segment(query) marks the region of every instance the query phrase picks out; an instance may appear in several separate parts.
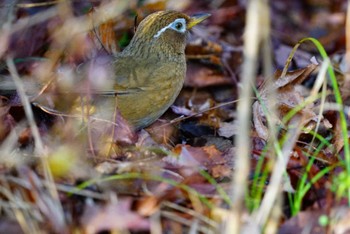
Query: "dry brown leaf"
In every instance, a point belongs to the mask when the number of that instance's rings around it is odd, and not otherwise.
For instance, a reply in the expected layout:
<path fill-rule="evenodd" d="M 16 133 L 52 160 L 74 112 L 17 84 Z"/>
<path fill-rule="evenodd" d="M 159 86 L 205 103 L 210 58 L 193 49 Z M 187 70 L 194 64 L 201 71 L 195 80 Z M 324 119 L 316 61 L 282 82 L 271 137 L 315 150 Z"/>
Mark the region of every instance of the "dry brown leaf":
<path fill-rule="evenodd" d="M 278 233 L 282 234 L 286 234 L 303 233 L 303 231 L 308 230 L 307 232 L 310 233 L 320 234 L 327 233 L 325 228 L 320 226 L 318 222 L 319 217 L 323 213 L 320 211 L 306 211 L 298 213 L 295 217 L 294 217 L 286 221 L 281 227 Z"/>
<path fill-rule="evenodd" d="M 98 233 L 104 231 L 112 231 L 123 232 L 129 230 L 140 231 L 144 231 L 149 230 L 150 226 L 149 220 L 147 220 L 140 215 L 135 212 L 131 210 L 131 199 L 124 199 L 117 202 L 118 203 L 106 204 L 105 206 L 101 206 L 95 205 L 91 206 L 87 205 L 84 212 L 83 216 L 81 218 L 81 222 L 83 226 L 86 233 Z"/>
<path fill-rule="evenodd" d="M 280 77 L 282 71 L 278 71 L 274 74 L 275 80 L 272 84 L 272 87 L 266 87 L 266 83 L 259 88 L 262 102 L 267 103 L 267 94 L 271 89 L 275 89 L 277 93 L 276 101 L 278 116 L 273 116 L 270 118 L 275 118 L 277 124 L 282 124 L 281 119 L 291 110 L 296 107 L 304 101 L 304 98 L 296 86 L 306 79 L 315 69 L 317 67 L 314 63 L 305 68 L 290 72 L 287 73 L 285 77 Z M 264 110 L 268 105 L 264 103 L 264 108 L 258 100 L 253 105 L 253 116 L 254 126 L 257 133 L 260 138 L 267 140 L 269 137 L 267 122 Z M 307 125 L 310 121 L 317 121 L 318 114 L 311 109 L 311 105 L 305 107 L 300 111 L 296 114 L 302 116 L 302 124 L 303 126 Z"/>
<path fill-rule="evenodd" d="M 119 50 L 119 48 L 117 48 L 118 43 L 116 38 L 114 28 L 116 24 L 115 20 L 110 20 L 102 24 L 92 32 L 90 33 L 90 37 L 95 41 L 95 45 L 102 47 L 103 46 L 109 53 L 116 54 Z"/>
<path fill-rule="evenodd" d="M 218 150 L 214 145 L 201 147 L 194 147 L 187 145 L 177 145 L 173 151 L 178 156 L 168 156 L 163 159 L 169 163 L 178 167 L 182 172 L 184 174 L 188 176 L 189 175 L 197 173 L 199 169 L 208 170 L 211 174 L 213 169 L 219 165 L 226 165 L 226 160 L 223 156 L 223 153 Z"/>
<path fill-rule="evenodd" d="M 9 113 L 10 107 L 10 105 L 8 105 L 9 100 L 6 98 L 2 96 L 0 96 L 0 140 L 3 140 L 13 127 L 14 125 L 15 127 L 15 122 L 13 118 Z"/>
<path fill-rule="evenodd" d="M 222 136 L 227 138 L 231 137 L 237 133 L 237 121 L 233 121 L 228 123 L 226 122 L 221 122 L 220 125 L 220 129 L 219 127 L 218 131 L 219 136 Z"/>
<path fill-rule="evenodd" d="M 189 63 L 185 82 L 185 86 L 201 88 L 216 85 L 228 85 L 233 84 L 233 80 L 227 77 L 221 72 L 216 71 L 203 65 L 193 63 Z"/>

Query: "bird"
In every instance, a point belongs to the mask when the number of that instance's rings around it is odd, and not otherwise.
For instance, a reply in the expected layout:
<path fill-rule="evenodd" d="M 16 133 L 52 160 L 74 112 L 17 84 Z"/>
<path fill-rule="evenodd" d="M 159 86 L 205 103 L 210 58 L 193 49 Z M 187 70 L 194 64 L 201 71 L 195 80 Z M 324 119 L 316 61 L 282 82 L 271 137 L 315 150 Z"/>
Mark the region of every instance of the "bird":
<path fill-rule="evenodd" d="M 187 35 L 190 29 L 210 16 L 209 14 L 198 14 L 191 16 L 175 11 L 159 11 L 148 16 L 140 22 L 134 35 L 129 44 L 121 53 L 117 54 L 112 66 L 114 67 L 116 79 L 115 88 L 117 92 L 117 106 L 122 116 L 137 130 L 145 127 L 151 124 L 161 116 L 173 103 L 182 89 L 186 74 L 186 65 L 185 48 Z"/>
<path fill-rule="evenodd" d="M 107 95 L 111 95 L 115 96 L 116 106 L 120 114 L 130 125 L 136 131 L 148 126 L 158 119 L 172 105 L 182 89 L 186 74 L 186 63 L 185 48 L 189 30 L 196 25 L 208 18 L 211 14 L 205 13 L 196 14 L 191 16 L 177 11 L 167 10 L 153 13 L 149 15 L 140 22 L 130 42 L 123 51 L 109 56 L 105 63 L 103 61 L 101 66 L 112 72 L 108 79 L 112 81 L 110 88 L 101 92 Z M 89 67 L 89 63 L 85 63 L 82 67 Z M 97 64 L 99 60 L 91 60 Z"/>

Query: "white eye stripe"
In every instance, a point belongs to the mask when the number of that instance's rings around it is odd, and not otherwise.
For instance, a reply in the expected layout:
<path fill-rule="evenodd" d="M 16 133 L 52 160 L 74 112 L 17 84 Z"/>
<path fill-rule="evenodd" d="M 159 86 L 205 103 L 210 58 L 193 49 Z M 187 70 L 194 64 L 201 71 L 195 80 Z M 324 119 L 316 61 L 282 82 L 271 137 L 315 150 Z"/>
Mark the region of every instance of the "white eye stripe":
<path fill-rule="evenodd" d="M 154 36 L 154 38 L 157 38 L 164 32 L 169 28 L 179 32 L 184 33 L 186 30 L 186 20 L 183 18 L 178 18 L 168 25 L 158 31 Z M 178 28 L 176 28 L 180 25 L 182 25 L 182 27 Z"/>

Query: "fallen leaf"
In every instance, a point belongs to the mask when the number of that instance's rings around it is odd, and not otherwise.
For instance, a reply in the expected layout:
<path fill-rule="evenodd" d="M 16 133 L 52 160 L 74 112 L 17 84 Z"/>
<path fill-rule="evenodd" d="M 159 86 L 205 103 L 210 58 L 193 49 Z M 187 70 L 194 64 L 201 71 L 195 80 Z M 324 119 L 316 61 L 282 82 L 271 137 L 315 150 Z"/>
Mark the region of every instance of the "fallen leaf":
<path fill-rule="evenodd" d="M 227 160 L 223 157 L 223 153 L 216 149 L 215 145 L 200 147 L 194 147 L 187 145 L 177 145 L 173 151 L 176 155 L 171 155 L 163 158 L 164 161 L 170 164 L 177 166 L 182 173 L 187 176 L 197 173 L 200 169 L 209 171 L 209 173 L 212 173 L 213 168 L 219 165 L 225 165 L 226 161 Z M 218 175 L 218 173 L 215 174 Z"/>
<path fill-rule="evenodd" d="M 302 232 L 308 230 L 309 233 L 321 234 L 326 233 L 326 228 L 319 225 L 318 220 L 322 213 L 321 211 L 303 211 L 298 213 L 295 217 L 293 217 L 282 224 L 280 228 L 278 233 L 283 234 L 304 233 Z"/>
<path fill-rule="evenodd" d="M 150 221 L 144 218 L 137 213 L 131 210 L 131 199 L 121 199 L 114 203 L 110 203 L 102 206 L 96 205 L 92 206 L 86 205 L 84 213 L 81 218 L 81 222 L 86 233 L 91 234 L 95 233 L 99 233 L 103 231 L 113 231 L 124 232 L 128 230 L 137 231 L 145 231 L 149 230 L 150 226 Z"/>
<path fill-rule="evenodd" d="M 265 140 L 269 139 L 269 131 L 265 114 L 265 108 L 267 108 L 267 100 L 268 96 L 267 93 L 272 91 L 270 90 L 275 88 L 277 97 L 275 101 L 277 106 L 277 112 L 278 116 L 271 116 L 271 118 L 274 118 L 276 123 L 282 127 L 282 120 L 285 115 L 304 101 L 304 97 L 297 88 L 297 85 L 304 81 L 315 69 L 317 67 L 314 63 L 305 68 L 290 72 L 287 72 L 286 76 L 280 77 L 282 71 L 277 71 L 274 75 L 275 80 L 271 83 L 272 87 L 266 87 L 266 83 L 259 87 L 260 94 L 260 98 L 264 104 L 264 108 L 258 100 L 253 105 L 253 117 L 254 127 L 259 137 Z M 318 114 L 311 109 L 312 105 L 308 105 L 296 114 L 302 116 L 302 123 L 303 127 L 312 121 L 316 122 L 318 118 Z"/>
<path fill-rule="evenodd" d="M 185 82 L 185 86 L 192 87 L 201 88 L 216 85 L 228 85 L 233 84 L 233 80 L 225 76 L 222 72 L 213 70 L 214 69 L 209 68 L 206 66 L 194 63 L 189 63 L 188 67 L 187 68 L 187 73 Z"/>

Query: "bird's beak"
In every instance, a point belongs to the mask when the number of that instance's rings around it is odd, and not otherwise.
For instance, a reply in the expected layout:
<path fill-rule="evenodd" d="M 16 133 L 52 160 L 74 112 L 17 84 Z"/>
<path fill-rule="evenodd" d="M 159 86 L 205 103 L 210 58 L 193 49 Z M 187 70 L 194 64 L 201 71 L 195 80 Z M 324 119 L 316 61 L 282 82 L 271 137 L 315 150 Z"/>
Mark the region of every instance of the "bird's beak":
<path fill-rule="evenodd" d="M 187 25 L 187 29 L 191 29 L 194 26 L 198 24 L 206 19 L 211 16 L 211 14 L 205 13 L 199 13 L 201 14 L 196 14 L 192 16 L 191 16 L 190 20 Z"/>

